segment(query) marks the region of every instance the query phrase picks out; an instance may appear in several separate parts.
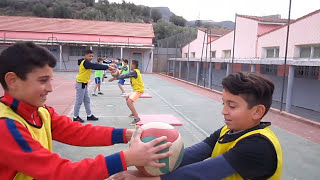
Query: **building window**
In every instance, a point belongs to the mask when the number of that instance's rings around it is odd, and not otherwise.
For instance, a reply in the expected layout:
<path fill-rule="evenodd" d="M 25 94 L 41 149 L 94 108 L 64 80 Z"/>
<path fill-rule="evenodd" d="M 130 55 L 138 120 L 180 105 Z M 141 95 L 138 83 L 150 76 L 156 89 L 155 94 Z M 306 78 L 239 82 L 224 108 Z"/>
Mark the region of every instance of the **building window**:
<path fill-rule="evenodd" d="M 275 47 L 273 48 L 266 48 L 266 58 L 279 58 L 279 47 Z"/>
<path fill-rule="evenodd" d="M 195 52 L 191 52 L 191 58 L 195 58 Z"/>
<path fill-rule="evenodd" d="M 184 57 L 187 58 L 188 58 L 188 53 L 184 53 Z"/>
<path fill-rule="evenodd" d="M 231 50 L 223 50 L 223 58 L 230 58 L 231 56 Z"/>
<path fill-rule="evenodd" d="M 113 57 L 113 48 L 101 47 L 99 47 L 98 50 L 98 57 L 105 57 L 103 56 Z"/>
<path fill-rule="evenodd" d="M 296 66 L 295 69 L 295 77 L 299 78 L 314 79 L 318 79 L 319 75 L 319 67 L 315 66 Z"/>
<path fill-rule="evenodd" d="M 311 56 L 311 47 L 301 47 L 300 50 L 300 58 L 310 58 Z"/>
<path fill-rule="evenodd" d="M 314 47 L 313 59 L 314 58 L 320 58 L 320 46 L 318 47 Z"/>
<path fill-rule="evenodd" d="M 86 48 L 85 46 L 70 46 L 70 56 L 84 56 Z"/>
<path fill-rule="evenodd" d="M 270 65 L 262 64 L 261 63 L 260 68 L 262 74 L 277 75 L 277 71 L 278 67 L 277 65 Z"/>
<path fill-rule="evenodd" d="M 211 51 L 211 58 L 216 58 L 216 51 Z"/>
<path fill-rule="evenodd" d="M 299 48 L 300 52 L 300 58 L 320 58 L 320 45 L 311 45 L 309 46 L 302 46 Z"/>

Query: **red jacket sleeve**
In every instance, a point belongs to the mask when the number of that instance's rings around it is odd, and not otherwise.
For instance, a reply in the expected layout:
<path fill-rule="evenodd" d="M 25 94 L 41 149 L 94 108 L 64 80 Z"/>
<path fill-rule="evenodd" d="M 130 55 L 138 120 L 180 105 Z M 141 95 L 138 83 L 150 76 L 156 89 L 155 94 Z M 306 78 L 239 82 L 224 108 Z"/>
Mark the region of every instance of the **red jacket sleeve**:
<path fill-rule="evenodd" d="M 59 179 L 104 179 L 115 173 L 126 170 L 126 166 L 123 154 L 123 152 L 116 153 L 112 155 L 104 157 L 102 154 L 93 159 L 88 158 L 78 162 L 72 162 L 66 159 L 61 158 L 58 154 L 53 153 L 42 147 L 40 143 L 32 138 L 26 127 L 15 121 L 10 119 L 0 119 L 0 144 L 1 142 L 0 151 L 0 179 L 13 179 L 17 171 L 22 172 L 36 179 L 56 180 Z"/>
<path fill-rule="evenodd" d="M 99 126 L 93 126 L 90 124 L 83 125 L 78 122 L 73 122 L 70 117 L 65 116 L 61 116 L 55 113 L 54 109 L 50 107 L 47 107 L 51 115 L 52 121 L 52 136 L 54 140 L 67 144 L 78 146 L 103 146 L 112 145 L 118 143 L 127 143 L 126 136 L 126 129 L 117 129 L 113 127 Z"/>

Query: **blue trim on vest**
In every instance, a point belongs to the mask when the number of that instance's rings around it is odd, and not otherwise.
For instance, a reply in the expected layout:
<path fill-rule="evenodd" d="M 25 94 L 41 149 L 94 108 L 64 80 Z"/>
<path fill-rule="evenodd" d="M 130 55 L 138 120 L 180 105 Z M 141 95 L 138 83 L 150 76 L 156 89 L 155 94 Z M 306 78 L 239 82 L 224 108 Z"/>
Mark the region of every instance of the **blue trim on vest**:
<path fill-rule="evenodd" d="M 15 122 L 14 124 L 14 120 L 13 120 L 6 118 L 6 124 L 11 134 L 15 140 L 25 153 L 26 152 L 31 152 L 33 151 L 26 140 L 24 138 L 21 134 L 17 128 Z"/>
<path fill-rule="evenodd" d="M 105 159 L 106 164 L 108 172 L 110 176 L 117 173 L 122 171 L 124 170 L 121 159 L 120 154 L 121 153 L 116 153 L 109 156 L 106 156 Z"/>
<path fill-rule="evenodd" d="M 113 129 L 112 134 L 112 144 L 121 143 L 125 142 L 124 141 L 123 136 L 123 129 L 115 129 L 117 128 Z"/>
<path fill-rule="evenodd" d="M 15 112 L 17 112 L 18 107 L 19 103 L 19 101 L 17 99 L 13 98 L 13 101 L 11 105 L 10 106 L 11 109 Z"/>

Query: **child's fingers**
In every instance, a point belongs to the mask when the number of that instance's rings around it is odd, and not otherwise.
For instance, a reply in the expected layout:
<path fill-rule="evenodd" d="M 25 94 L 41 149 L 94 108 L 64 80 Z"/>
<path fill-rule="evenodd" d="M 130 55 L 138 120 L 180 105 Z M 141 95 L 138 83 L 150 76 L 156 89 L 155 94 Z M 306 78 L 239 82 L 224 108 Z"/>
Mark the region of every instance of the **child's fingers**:
<path fill-rule="evenodd" d="M 156 159 L 160 159 L 168 157 L 172 155 L 174 153 L 172 151 L 168 151 L 168 152 L 157 154 L 153 156 L 155 160 Z"/>
<path fill-rule="evenodd" d="M 171 142 L 167 142 L 167 143 L 159 145 L 159 146 L 154 147 L 152 151 L 155 153 L 156 153 L 171 146 L 173 144 Z"/>
<path fill-rule="evenodd" d="M 162 142 L 163 141 L 164 141 L 168 138 L 166 136 L 162 136 L 160 137 L 155 139 L 151 141 L 150 142 L 151 146 L 154 146 Z"/>
<path fill-rule="evenodd" d="M 142 127 L 137 133 L 135 139 L 139 139 L 140 141 L 141 136 L 143 132 L 143 131 Z"/>
<path fill-rule="evenodd" d="M 155 161 L 153 161 L 149 163 L 149 165 L 155 167 L 160 168 L 166 166 L 166 163 L 159 163 Z"/>

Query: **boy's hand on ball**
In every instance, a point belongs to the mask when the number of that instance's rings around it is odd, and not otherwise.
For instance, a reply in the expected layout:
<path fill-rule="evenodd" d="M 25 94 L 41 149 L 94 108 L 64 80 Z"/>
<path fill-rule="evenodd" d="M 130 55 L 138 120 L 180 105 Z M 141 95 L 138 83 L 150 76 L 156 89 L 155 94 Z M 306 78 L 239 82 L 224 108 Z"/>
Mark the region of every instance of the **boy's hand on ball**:
<path fill-rule="evenodd" d="M 173 144 L 169 142 L 157 146 L 155 146 L 168 138 L 165 136 L 160 137 L 151 141 L 147 143 L 145 143 L 140 140 L 143 131 L 142 129 L 137 132 L 137 133 L 135 138 L 131 140 L 131 143 L 129 149 L 124 151 L 123 150 L 127 166 L 145 166 L 162 167 L 166 165 L 165 163 L 158 163 L 157 160 L 160 159 L 170 156 L 172 153 L 171 151 L 159 154 L 156 153 L 171 146 Z"/>

